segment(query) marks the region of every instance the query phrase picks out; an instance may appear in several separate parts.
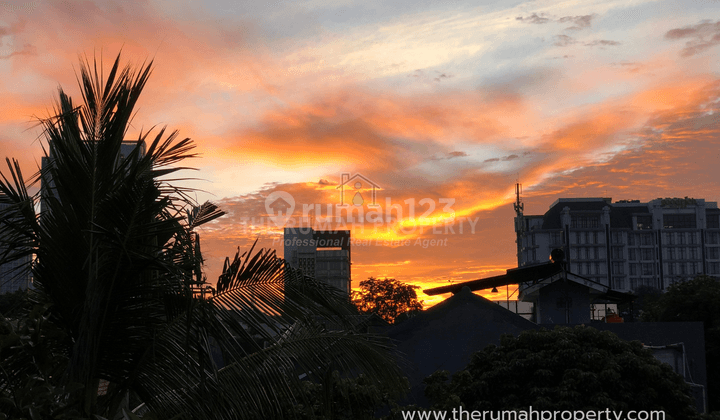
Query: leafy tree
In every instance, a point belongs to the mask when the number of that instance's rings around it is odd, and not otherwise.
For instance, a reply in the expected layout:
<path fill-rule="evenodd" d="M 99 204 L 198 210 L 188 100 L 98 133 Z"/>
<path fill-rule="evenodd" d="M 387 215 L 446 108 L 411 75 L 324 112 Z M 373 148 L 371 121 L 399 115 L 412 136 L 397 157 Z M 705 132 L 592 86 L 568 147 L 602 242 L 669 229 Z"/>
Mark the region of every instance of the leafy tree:
<path fill-rule="evenodd" d="M 409 285 L 392 278 L 379 279 L 372 277 L 360 282 L 360 291 L 353 291 L 352 300 L 361 313 L 375 313 L 390 323 L 394 322 L 401 314 L 423 310 L 422 301 L 418 301 L 417 295 L 415 290 L 420 286 Z"/>
<path fill-rule="evenodd" d="M 323 371 L 338 370 L 346 377 L 364 373 L 370 382 L 385 382 L 392 388 L 405 386 L 384 338 L 354 333 L 347 318 L 356 310 L 338 290 L 303 276 L 268 250 L 237 252 L 232 260 L 228 257 L 214 289 L 202 274 L 202 260 L 196 228 L 223 215 L 211 202 L 199 206 L 190 200 L 186 189 L 172 185 L 168 178 L 178 171 L 183 160 L 193 156 L 191 139 L 178 140 L 178 132 L 140 132 L 130 155 L 120 156 L 136 102 L 151 72 L 151 62 L 136 71 L 131 67 L 120 68 L 118 55 L 106 79 L 96 63 L 81 62 L 79 81 L 84 103 L 77 105 L 61 89 L 54 116 L 40 120 L 47 142 L 47 165 L 26 184 L 17 161 L 8 160 L 9 176 L 0 173 L 0 198 L 7 205 L 0 213 L 0 248 L 8 249 L 0 263 L 35 255 L 30 265 L 36 290 L 29 293 L 30 304 L 17 322 L 0 318 L 0 414 L 0 418 L 134 418 L 142 411 L 143 417 L 209 419 L 282 418 L 288 405 L 298 407 L 305 398 L 305 381 L 323 382 Z M 28 194 L 28 187 L 41 179 L 44 187 L 36 194 Z M 35 203 L 43 196 L 43 211 L 37 215 Z M 107 384 L 107 393 L 99 395 L 99 383 Z"/>
<path fill-rule="evenodd" d="M 434 404 L 433 408 L 451 410 L 462 405 L 467 410 L 526 410 L 531 406 L 536 410 L 640 410 L 665 410 L 668 419 L 689 419 L 697 416 L 683 378 L 674 372 L 671 367 L 658 361 L 638 341 L 626 342 L 609 332 L 602 332 L 590 327 L 579 326 L 574 328 L 557 327 L 553 330 L 528 330 L 516 337 L 504 335 L 499 346 L 491 345 L 473 355 L 471 361 L 465 370 L 455 373 L 449 383 L 447 371 L 436 372 L 426 379 L 426 395 Z"/>
<path fill-rule="evenodd" d="M 703 322 L 704 328 L 708 386 L 708 395 L 709 409 L 713 411 L 720 410 L 720 279 L 704 275 L 700 275 L 691 280 L 676 283 L 670 286 L 665 293 L 647 303 L 642 316 L 642 321 L 699 321 Z"/>

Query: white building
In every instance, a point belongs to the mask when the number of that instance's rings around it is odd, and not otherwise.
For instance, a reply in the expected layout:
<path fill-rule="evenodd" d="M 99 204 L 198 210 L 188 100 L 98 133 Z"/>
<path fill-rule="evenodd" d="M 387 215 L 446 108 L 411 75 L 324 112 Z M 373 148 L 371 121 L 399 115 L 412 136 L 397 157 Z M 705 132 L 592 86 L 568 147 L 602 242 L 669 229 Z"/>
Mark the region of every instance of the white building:
<path fill-rule="evenodd" d="M 716 203 L 687 197 L 658 199 L 643 204 L 637 200 L 612 202 L 611 198 L 562 198 L 555 201 L 544 215 L 524 215 L 522 203 L 516 205 L 515 227 L 517 238 L 519 267 L 548 261 L 552 248 L 564 249 L 569 271 L 605 285 L 614 290 L 631 291 L 641 286 L 649 286 L 664 289 L 674 282 L 691 278 L 699 274 L 720 276 L 720 211 Z"/>
<path fill-rule="evenodd" d="M 316 231 L 311 228 L 284 228 L 284 258 L 292 267 L 301 269 L 304 274 L 331 285 L 350 294 L 351 290 L 351 257 L 350 230 L 336 231 Z"/>

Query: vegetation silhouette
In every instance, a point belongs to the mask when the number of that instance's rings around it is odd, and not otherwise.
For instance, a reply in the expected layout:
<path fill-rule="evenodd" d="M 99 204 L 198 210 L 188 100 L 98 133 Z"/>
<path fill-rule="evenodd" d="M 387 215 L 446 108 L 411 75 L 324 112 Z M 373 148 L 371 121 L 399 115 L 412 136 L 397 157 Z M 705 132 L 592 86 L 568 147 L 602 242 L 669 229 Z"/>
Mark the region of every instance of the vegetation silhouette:
<path fill-rule="evenodd" d="M 352 379 L 362 373 L 367 383 L 383 383 L 392 390 L 405 387 L 387 341 L 381 337 L 356 333 L 351 322 L 355 309 L 339 291 L 292 270 L 270 250 L 239 252 L 227 259 L 215 287 L 203 276 L 198 228 L 224 214 L 212 202 L 198 205 L 190 199 L 188 189 L 174 185 L 181 163 L 194 155 L 192 141 L 166 129 L 143 131 L 135 138 L 131 154 L 121 154 L 138 99 L 151 73 L 152 63 L 121 67 L 119 54 L 105 78 L 102 62 L 81 60 L 79 82 L 83 103 L 77 105 L 61 88 L 53 116 L 39 119 L 45 135 L 47 165 L 26 183 L 17 160 L 7 159 L 9 172 L 0 176 L 0 196 L 9 206 L 0 213 L 0 249 L 5 249 L 0 262 L 22 259 L 30 253 L 34 287 L 25 310 L 15 317 L 0 320 L 0 418 L 93 418 L 231 419 L 286 418 L 306 399 L 307 380 L 321 383 L 329 370 Z M 41 180 L 43 187 L 37 194 L 27 192 Z M 42 195 L 42 212 L 35 211 Z"/>
<path fill-rule="evenodd" d="M 448 371 L 439 371 L 425 379 L 427 396 L 433 403 L 433 409 L 451 410 L 463 406 L 465 411 L 527 411 L 530 406 L 535 410 L 603 411 L 664 410 L 668 419 L 692 419 L 698 416 L 683 378 L 672 370 L 670 366 L 659 361 L 637 341 L 626 342 L 609 332 L 602 332 L 591 327 L 578 326 L 573 328 L 557 326 L 554 330 L 528 330 L 516 337 L 504 335 L 499 346 L 491 345 L 475 354 L 466 369 L 455 373 L 449 382 Z"/>
<path fill-rule="evenodd" d="M 360 291 L 353 291 L 352 300 L 361 313 L 370 314 L 375 313 L 389 323 L 395 322 L 401 315 L 407 314 L 399 319 L 407 317 L 414 312 L 423 310 L 422 302 L 418 300 L 416 290 L 419 286 L 410 285 L 397 280 L 393 278 L 378 278 L 371 277 L 360 282 Z"/>

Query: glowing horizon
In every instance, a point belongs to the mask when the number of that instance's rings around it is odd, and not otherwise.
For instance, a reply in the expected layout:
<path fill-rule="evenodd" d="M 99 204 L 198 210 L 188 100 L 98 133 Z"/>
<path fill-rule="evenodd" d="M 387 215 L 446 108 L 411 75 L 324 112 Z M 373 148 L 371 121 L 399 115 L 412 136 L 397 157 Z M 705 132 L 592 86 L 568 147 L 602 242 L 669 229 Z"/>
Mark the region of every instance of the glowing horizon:
<path fill-rule="evenodd" d="M 185 184 L 198 189 L 197 201 L 213 200 L 229 214 L 201 229 L 208 279 L 218 276 L 224 257 L 256 240 L 282 254 L 280 227 L 269 221 L 264 199 L 275 190 L 289 192 L 296 202 L 295 217 L 302 217 L 303 204 L 338 205 L 342 173 L 361 174 L 378 185 L 377 204 L 399 205 L 383 223 L 364 222 L 352 228 L 354 239 L 370 243 L 353 248 L 353 284 L 371 276 L 393 278 L 425 288 L 497 275 L 516 265 L 513 221 L 514 183 L 523 183 L 526 214 L 543 214 L 556 198 L 599 196 L 647 201 L 658 197 L 689 196 L 720 202 L 720 60 L 720 2 L 680 4 L 666 0 L 539 2 L 520 0 L 512 4 L 501 1 L 439 3 L 302 1 L 267 4 L 152 0 L 130 4 L 93 0 L 87 2 L 27 3 L 0 11 L 0 85 L 5 97 L 0 114 L 1 144 L 6 156 L 18 158 L 26 175 L 36 171 L 42 153 L 33 116 L 48 116 L 59 84 L 78 102 L 76 74 L 78 55 L 103 57 L 106 67 L 121 49 L 125 62 L 154 61 L 154 69 L 140 101 L 129 138 L 152 127 L 165 126 L 195 140 L 200 158 L 186 163 L 198 169 Z M 369 189 L 358 189 L 366 207 Z M 430 305 L 441 298 L 420 295 Z"/>

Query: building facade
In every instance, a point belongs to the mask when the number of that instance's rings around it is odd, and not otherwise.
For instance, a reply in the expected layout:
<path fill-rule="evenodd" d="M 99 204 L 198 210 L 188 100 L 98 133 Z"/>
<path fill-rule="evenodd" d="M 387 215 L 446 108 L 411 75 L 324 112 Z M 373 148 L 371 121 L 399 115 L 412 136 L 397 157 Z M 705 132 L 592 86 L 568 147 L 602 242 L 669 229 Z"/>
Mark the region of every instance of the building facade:
<path fill-rule="evenodd" d="M 664 290 L 673 283 L 702 274 L 720 277 L 720 210 L 715 202 L 685 197 L 658 199 L 642 204 L 639 200 L 626 200 L 614 202 L 609 198 L 562 198 L 555 201 L 544 215 L 524 215 L 522 206 L 516 206 L 515 228 L 518 248 L 518 267 L 547 261 L 552 250 L 558 248 L 564 249 L 569 271 L 607 286 L 614 290 L 632 291 L 644 285 Z"/>
<path fill-rule="evenodd" d="M 316 231 L 311 228 L 284 228 L 284 259 L 293 267 L 302 270 L 304 275 L 309 276 L 333 286 L 349 294 L 351 293 L 351 247 L 349 230 L 335 231 Z"/>

